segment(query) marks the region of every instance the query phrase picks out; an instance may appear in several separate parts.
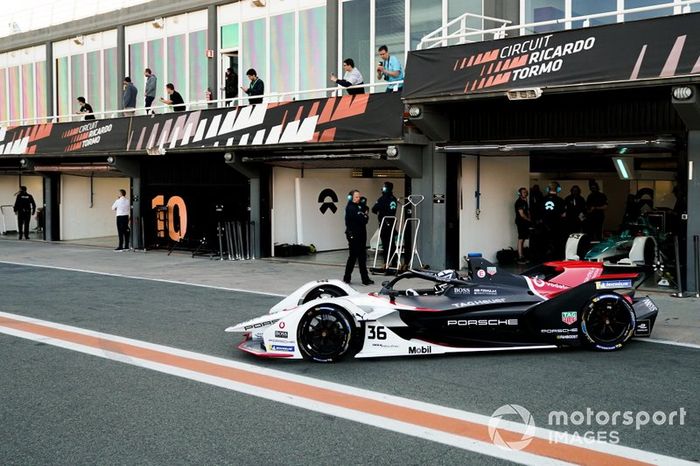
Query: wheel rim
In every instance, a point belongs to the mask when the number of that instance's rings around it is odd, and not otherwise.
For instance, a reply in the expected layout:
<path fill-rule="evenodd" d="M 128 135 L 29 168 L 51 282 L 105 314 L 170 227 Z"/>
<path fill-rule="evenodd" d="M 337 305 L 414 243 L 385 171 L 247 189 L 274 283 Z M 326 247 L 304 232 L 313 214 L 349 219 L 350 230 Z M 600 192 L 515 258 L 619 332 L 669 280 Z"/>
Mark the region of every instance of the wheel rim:
<path fill-rule="evenodd" d="M 339 313 L 335 312 L 322 311 L 310 317 L 303 329 L 304 339 L 304 343 L 308 351 L 312 356 L 320 358 L 331 358 L 339 355 L 346 349 L 347 345 L 349 330 L 346 322 Z"/>
<path fill-rule="evenodd" d="M 586 320 L 586 330 L 590 337 L 598 343 L 616 343 L 623 339 L 629 330 L 630 324 L 630 316 L 627 307 L 617 298 L 609 297 L 611 298 L 603 298 L 592 304 Z"/>

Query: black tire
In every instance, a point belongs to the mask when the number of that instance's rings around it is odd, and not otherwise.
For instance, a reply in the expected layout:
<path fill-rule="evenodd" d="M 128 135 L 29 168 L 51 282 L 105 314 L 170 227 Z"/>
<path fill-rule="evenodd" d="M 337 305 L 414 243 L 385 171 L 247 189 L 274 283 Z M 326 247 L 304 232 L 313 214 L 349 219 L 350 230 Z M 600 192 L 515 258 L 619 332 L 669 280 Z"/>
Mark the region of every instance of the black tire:
<path fill-rule="evenodd" d="M 322 284 L 313 289 L 309 291 L 303 299 L 301 304 L 304 304 L 316 299 L 323 298 L 329 298 L 347 296 L 346 292 L 340 288 L 334 285 Z"/>
<path fill-rule="evenodd" d="M 334 362 L 342 359 L 351 351 L 354 335 L 356 331 L 354 321 L 344 309 L 337 305 L 322 303 L 308 309 L 300 320 L 298 326 L 297 337 L 300 351 L 304 358 L 318 362 Z"/>
<path fill-rule="evenodd" d="M 592 298 L 582 311 L 581 330 L 589 345 L 595 349 L 607 351 L 618 350 L 632 335 L 635 329 L 636 319 L 633 307 L 623 296 L 613 292 L 596 295 Z"/>

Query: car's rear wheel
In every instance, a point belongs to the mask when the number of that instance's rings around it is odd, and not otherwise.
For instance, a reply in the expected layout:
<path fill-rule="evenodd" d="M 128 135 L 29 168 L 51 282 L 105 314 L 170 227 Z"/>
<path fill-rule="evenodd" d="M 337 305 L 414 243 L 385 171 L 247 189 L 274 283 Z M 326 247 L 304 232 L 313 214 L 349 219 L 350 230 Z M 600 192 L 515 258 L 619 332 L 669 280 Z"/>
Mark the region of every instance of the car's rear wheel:
<path fill-rule="evenodd" d="M 314 288 L 307 293 L 302 301 L 302 305 L 316 299 L 323 298 L 331 298 L 336 297 L 347 296 L 346 292 L 338 286 L 326 284 L 322 284 Z"/>
<path fill-rule="evenodd" d="M 634 311 L 630 303 L 621 295 L 614 293 L 605 293 L 593 297 L 583 310 L 581 322 L 581 330 L 591 347 L 601 350 L 618 350 L 632 336 L 636 322 Z"/>
<path fill-rule="evenodd" d="M 300 351 L 305 358 L 319 362 L 332 362 L 340 360 L 350 352 L 355 328 L 353 319 L 342 307 L 333 304 L 323 303 L 309 308 L 300 320 L 298 327 L 298 339 Z"/>

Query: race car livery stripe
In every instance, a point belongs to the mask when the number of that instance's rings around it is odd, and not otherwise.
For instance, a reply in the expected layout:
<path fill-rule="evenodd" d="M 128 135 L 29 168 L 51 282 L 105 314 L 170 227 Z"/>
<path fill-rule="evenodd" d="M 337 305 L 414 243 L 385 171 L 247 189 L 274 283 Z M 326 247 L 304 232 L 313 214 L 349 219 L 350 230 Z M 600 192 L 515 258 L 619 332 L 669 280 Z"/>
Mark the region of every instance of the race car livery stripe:
<path fill-rule="evenodd" d="M 598 443 L 579 445 L 572 442 L 552 444 L 548 437 L 553 431 L 538 428 L 530 444 L 521 451 L 504 450 L 491 444 L 488 428 L 488 417 L 340 385 L 227 360 L 206 355 L 22 316 L 0 312 L 0 332 L 174 375 L 301 407 L 432 440 L 488 455 L 512 460 L 527 464 L 559 464 L 563 461 L 589 465 L 692 464 L 677 459 L 617 445 Z M 508 422 L 510 430 L 499 428 L 500 436 L 507 442 L 521 440 L 524 426 Z"/>

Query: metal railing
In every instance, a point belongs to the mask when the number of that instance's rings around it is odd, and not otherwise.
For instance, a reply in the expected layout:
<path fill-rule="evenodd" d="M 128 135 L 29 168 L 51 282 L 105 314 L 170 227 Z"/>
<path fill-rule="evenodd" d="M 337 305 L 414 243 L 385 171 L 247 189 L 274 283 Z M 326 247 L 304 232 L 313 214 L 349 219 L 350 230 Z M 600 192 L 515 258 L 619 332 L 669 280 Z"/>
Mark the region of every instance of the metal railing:
<path fill-rule="evenodd" d="M 261 95 L 219 99 L 190 101 L 182 104 L 173 104 L 153 105 L 149 107 L 139 107 L 131 109 L 105 110 L 89 113 L 99 119 L 138 116 L 146 115 L 151 112 L 156 113 L 163 113 L 174 112 L 173 106 L 185 106 L 188 111 L 195 110 L 203 110 L 215 108 L 234 107 L 245 105 L 252 99 L 263 99 L 263 102 L 282 102 L 299 100 L 298 96 L 313 94 L 320 94 L 309 98 L 317 98 L 339 96 L 347 89 L 369 89 L 371 93 L 376 92 L 376 88 L 385 88 L 404 84 L 403 80 L 390 82 L 385 81 L 369 84 L 342 87 L 338 86 L 308 90 L 273 93 Z M 81 121 L 89 114 L 83 113 L 64 114 L 7 120 L 0 122 L 0 126 L 5 127 L 64 122 Z"/>
<path fill-rule="evenodd" d="M 467 13 L 459 17 L 442 27 L 425 36 L 418 45 L 417 49 L 433 48 L 446 45 L 448 40 L 459 40 L 459 43 L 477 42 L 483 40 L 478 37 L 485 37 L 492 34 L 493 39 L 499 39 L 507 37 L 510 31 L 516 31 L 521 35 L 543 32 L 535 30 L 551 26 L 564 25 L 565 28 L 570 28 L 573 22 L 581 22 L 583 27 L 589 27 L 592 20 L 610 17 L 616 17 L 617 22 L 624 22 L 625 15 L 660 10 L 673 9 L 674 14 L 690 13 L 692 4 L 700 4 L 700 0 L 682 0 L 662 4 L 584 15 L 508 26 L 505 19 L 483 17 Z M 466 23 L 469 18 L 482 18 L 489 21 L 499 21 L 504 23 L 497 27 L 486 29 L 467 28 Z M 447 34 L 447 27 L 460 22 L 460 28 L 451 34 Z M 470 40 L 476 36 L 477 40 Z"/>

